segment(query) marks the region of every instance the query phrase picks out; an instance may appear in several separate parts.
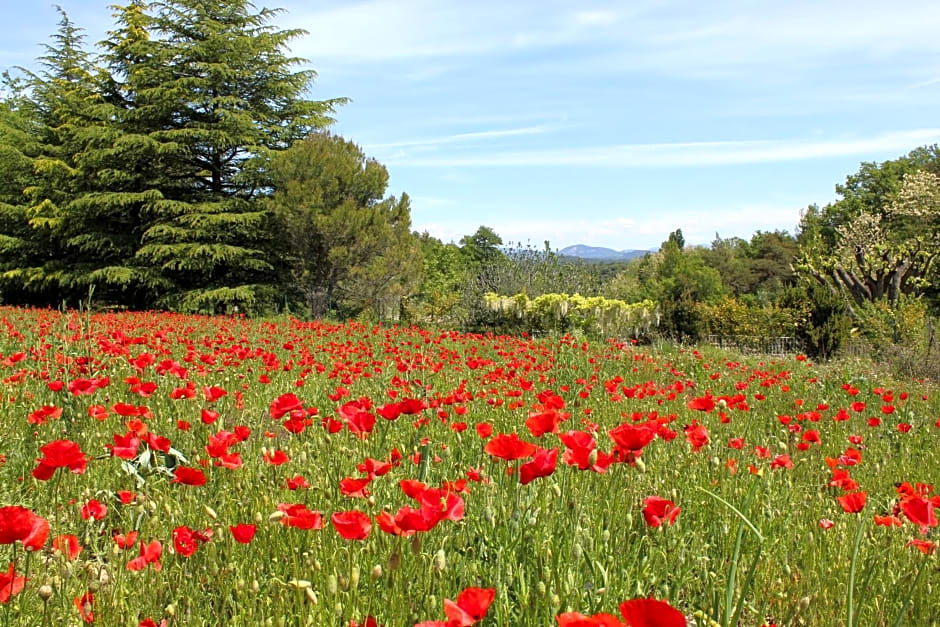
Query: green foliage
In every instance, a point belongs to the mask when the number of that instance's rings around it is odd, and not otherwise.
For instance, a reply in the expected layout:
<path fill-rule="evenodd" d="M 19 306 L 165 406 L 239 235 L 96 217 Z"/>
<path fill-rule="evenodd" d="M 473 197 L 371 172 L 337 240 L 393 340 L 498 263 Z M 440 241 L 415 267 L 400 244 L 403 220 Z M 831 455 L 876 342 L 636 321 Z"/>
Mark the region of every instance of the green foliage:
<path fill-rule="evenodd" d="M 845 301 L 827 287 L 815 282 L 807 282 L 784 292 L 780 304 L 797 312 L 796 334 L 802 341 L 808 355 L 814 358 L 827 359 L 835 353 L 849 336 L 851 321 Z"/>
<path fill-rule="evenodd" d="M 445 244 L 425 232 L 418 237 L 423 263 L 421 279 L 416 291 L 405 303 L 407 318 L 414 322 L 452 328 L 459 328 L 467 318 L 467 308 L 462 289 L 467 282 L 470 272 L 464 252 L 456 245 L 452 243 Z"/>
<path fill-rule="evenodd" d="M 787 336 L 794 337 L 797 332 L 797 311 L 782 307 L 778 304 L 760 304 L 747 302 L 746 300 L 728 296 L 715 303 L 698 303 L 697 307 L 704 334 L 722 336 L 746 336 L 756 338 L 769 338 Z"/>
<path fill-rule="evenodd" d="M 823 208 L 811 207 L 803 215 L 800 227 L 800 255 L 796 267 L 803 274 L 843 294 L 850 302 L 850 311 L 854 316 L 855 308 L 867 302 L 884 299 L 895 305 L 902 294 L 924 295 L 930 302 L 937 303 L 938 260 L 940 252 L 940 148 L 932 147 L 918 149 L 901 158 L 879 164 L 863 163 L 858 173 L 848 177 L 845 185 L 836 186 L 843 198 Z"/>

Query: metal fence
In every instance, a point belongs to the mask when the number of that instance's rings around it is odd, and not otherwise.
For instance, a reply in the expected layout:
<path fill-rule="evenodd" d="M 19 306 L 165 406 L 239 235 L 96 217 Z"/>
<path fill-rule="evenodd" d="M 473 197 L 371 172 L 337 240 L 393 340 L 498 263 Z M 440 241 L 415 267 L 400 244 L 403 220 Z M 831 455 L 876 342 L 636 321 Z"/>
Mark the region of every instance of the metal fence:
<path fill-rule="evenodd" d="M 791 336 L 767 337 L 740 335 L 707 335 L 704 341 L 711 345 L 723 349 L 753 354 L 761 354 L 781 356 L 792 355 L 802 352 L 803 348 L 801 341 L 797 338 Z"/>

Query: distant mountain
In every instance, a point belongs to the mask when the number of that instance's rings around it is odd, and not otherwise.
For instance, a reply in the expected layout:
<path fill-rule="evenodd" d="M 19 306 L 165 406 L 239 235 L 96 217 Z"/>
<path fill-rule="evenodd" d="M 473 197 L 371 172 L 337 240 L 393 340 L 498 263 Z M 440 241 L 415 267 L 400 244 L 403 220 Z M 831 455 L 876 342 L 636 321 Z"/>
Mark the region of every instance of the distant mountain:
<path fill-rule="evenodd" d="M 580 244 L 566 247 L 558 252 L 559 255 L 594 261 L 626 261 L 641 257 L 652 251 L 644 250 L 638 250 L 632 249 L 619 251 L 603 247 L 597 247 Z"/>

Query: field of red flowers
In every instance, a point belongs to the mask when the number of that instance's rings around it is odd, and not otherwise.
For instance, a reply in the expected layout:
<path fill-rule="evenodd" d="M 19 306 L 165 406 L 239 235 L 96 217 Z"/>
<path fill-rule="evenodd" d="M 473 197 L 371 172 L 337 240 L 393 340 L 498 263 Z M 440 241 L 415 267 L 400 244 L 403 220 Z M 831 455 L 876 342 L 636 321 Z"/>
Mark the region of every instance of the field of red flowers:
<path fill-rule="evenodd" d="M 795 359 L 750 362 L 714 352 L 561 339 L 537 340 L 382 326 L 140 313 L 97 314 L 0 307 L 0 625 L 358 625 L 461 627 L 471 625 L 931 625 L 940 617 L 937 511 L 940 507 L 940 392 L 923 381 L 892 382 Z"/>

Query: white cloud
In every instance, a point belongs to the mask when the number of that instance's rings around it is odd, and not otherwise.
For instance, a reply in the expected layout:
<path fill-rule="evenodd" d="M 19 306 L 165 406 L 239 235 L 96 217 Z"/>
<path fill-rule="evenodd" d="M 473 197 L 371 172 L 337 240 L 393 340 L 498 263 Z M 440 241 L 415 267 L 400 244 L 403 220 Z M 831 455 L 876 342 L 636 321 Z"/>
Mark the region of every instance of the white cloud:
<path fill-rule="evenodd" d="M 529 126 L 517 128 L 460 133 L 441 136 L 391 142 L 370 144 L 366 147 L 370 149 L 399 148 L 404 147 L 425 147 L 445 144 L 477 141 L 498 138 L 546 133 L 551 128 L 546 126 Z"/>
<path fill-rule="evenodd" d="M 422 167 L 564 166 L 645 167 L 715 166 L 806 160 L 830 157 L 905 152 L 913 146 L 940 141 L 940 129 L 932 128 L 890 132 L 867 137 L 852 138 L 730 141 L 628 144 L 567 148 L 557 148 L 488 153 L 437 155 L 433 158 L 413 157 L 403 153 L 384 157 L 388 165 Z"/>

